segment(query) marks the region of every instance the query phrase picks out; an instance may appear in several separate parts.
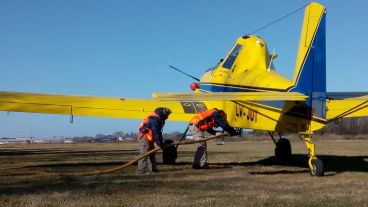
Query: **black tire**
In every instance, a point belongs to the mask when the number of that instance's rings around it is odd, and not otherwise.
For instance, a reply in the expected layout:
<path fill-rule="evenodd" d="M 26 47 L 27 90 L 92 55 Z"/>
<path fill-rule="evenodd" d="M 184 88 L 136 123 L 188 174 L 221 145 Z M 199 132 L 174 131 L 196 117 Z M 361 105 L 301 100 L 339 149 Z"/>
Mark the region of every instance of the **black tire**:
<path fill-rule="evenodd" d="M 163 164 L 168 165 L 175 165 L 177 157 L 177 148 L 175 146 L 172 146 L 168 147 L 164 147 L 162 155 L 163 163 Z M 173 143 L 173 141 L 171 140 L 165 140 L 164 145 L 165 146 L 166 146 Z"/>
<path fill-rule="evenodd" d="M 291 158 L 292 151 L 291 150 L 291 145 L 289 140 L 285 138 L 281 138 L 276 144 L 275 153 L 276 159 L 279 161 L 289 161 Z"/>
<path fill-rule="evenodd" d="M 323 162 L 319 159 L 312 159 L 311 162 L 312 166 L 311 173 L 310 171 L 311 175 L 312 176 L 324 176 L 324 167 Z"/>

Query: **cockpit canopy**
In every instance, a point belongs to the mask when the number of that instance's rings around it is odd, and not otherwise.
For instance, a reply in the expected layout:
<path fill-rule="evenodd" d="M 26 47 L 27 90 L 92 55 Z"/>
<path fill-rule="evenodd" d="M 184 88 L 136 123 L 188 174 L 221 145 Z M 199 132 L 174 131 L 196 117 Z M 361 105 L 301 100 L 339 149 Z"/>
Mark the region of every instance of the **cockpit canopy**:
<path fill-rule="evenodd" d="M 265 70 L 270 69 L 274 69 L 271 62 L 271 56 L 268 51 L 265 41 L 261 38 L 257 36 L 253 35 L 247 35 L 239 38 L 222 63 L 222 68 L 232 70 L 232 72 L 238 72 L 246 70 L 255 69 Z"/>

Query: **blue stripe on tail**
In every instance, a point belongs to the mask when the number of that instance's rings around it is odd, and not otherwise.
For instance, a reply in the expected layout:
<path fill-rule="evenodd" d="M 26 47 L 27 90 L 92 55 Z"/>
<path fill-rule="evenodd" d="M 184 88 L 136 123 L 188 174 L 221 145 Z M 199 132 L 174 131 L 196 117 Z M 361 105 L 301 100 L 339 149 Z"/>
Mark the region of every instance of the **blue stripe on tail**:
<path fill-rule="evenodd" d="M 324 13 L 322 17 L 317 30 L 313 41 L 310 49 L 307 55 L 299 75 L 295 86 L 289 92 L 299 92 L 308 95 L 309 97 L 306 101 L 307 109 L 303 112 L 307 117 L 316 116 L 322 118 L 326 118 L 326 51 L 326 14 Z"/>

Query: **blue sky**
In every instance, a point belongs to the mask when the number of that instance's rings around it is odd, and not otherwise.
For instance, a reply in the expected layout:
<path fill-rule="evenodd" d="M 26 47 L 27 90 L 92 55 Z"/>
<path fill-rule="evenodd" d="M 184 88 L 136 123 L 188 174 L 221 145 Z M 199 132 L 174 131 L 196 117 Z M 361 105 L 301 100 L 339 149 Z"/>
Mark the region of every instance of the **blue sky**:
<path fill-rule="evenodd" d="M 150 98 L 152 92 L 184 92 L 189 90 L 190 79 L 170 69 L 168 65 L 173 65 L 199 78 L 203 71 L 218 62 L 227 52 L 239 36 L 249 33 L 290 12 L 305 5 L 310 2 L 303 0 L 275 1 L 258 0 L 240 1 L 128 1 L 62 0 L 8 1 L 2 0 L 0 4 L 0 90 L 101 96 Z M 368 25 L 367 1 L 319 1 L 327 7 L 327 91 L 368 91 L 367 76 L 368 44 L 366 40 Z M 136 130 L 139 120 L 114 119 L 86 117 L 74 117 L 74 124 L 69 124 L 69 116 L 0 112 L 0 137 L 32 136 L 41 137 L 94 135 L 98 133 L 110 133 L 120 130 L 127 132 Z M 276 70 L 288 77 L 292 77 L 303 14 L 302 11 L 258 33 L 265 39 L 270 50 L 274 49 L 279 56 L 274 62 Z M 183 130 L 185 123 L 168 123 L 165 131 Z"/>

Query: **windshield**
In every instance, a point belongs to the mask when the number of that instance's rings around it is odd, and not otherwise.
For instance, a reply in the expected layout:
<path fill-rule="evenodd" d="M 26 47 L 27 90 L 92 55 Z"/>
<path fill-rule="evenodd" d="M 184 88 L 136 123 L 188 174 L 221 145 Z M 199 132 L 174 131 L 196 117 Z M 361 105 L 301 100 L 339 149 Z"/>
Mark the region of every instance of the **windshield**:
<path fill-rule="evenodd" d="M 232 51 L 228 57 L 225 61 L 222 66 L 224 68 L 231 69 L 233 65 L 235 60 L 239 53 L 242 47 L 242 45 L 238 44 L 237 44 Z"/>

